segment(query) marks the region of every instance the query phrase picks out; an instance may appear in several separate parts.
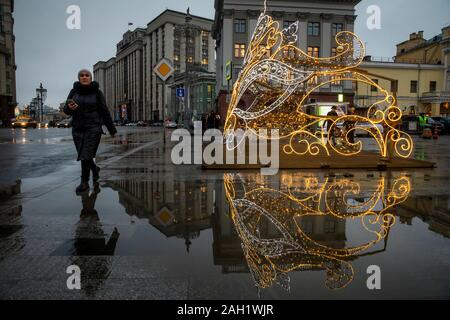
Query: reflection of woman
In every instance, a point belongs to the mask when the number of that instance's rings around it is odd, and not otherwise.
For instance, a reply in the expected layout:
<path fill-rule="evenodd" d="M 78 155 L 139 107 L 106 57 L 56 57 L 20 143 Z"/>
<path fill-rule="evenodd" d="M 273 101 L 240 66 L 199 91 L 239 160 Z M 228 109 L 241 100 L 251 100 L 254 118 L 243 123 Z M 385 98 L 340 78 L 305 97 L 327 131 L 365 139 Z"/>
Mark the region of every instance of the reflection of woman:
<path fill-rule="evenodd" d="M 99 180 L 99 169 L 94 161 L 101 138 L 102 132 L 102 125 L 104 123 L 113 138 L 117 132 L 106 104 L 105 98 L 103 94 L 99 89 L 99 84 L 92 81 L 92 74 L 87 70 L 81 70 L 78 75 L 79 81 L 75 83 L 68 97 L 64 110 L 66 114 L 72 116 L 72 133 L 78 156 L 77 160 L 81 162 L 82 175 L 81 176 L 81 183 L 75 191 L 82 192 L 89 189 L 89 183 L 90 171 L 92 171 L 94 183 Z"/>
<path fill-rule="evenodd" d="M 109 240 L 106 241 L 107 236 L 103 230 L 98 213 L 95 209 L 95 204 L 97 196 L 100 191 L 98 184 L 95 184 L 92 194 L 87 191 L 81 193 L 83 208 L 80 215 L 80 219 L 77 225 L 76 233 L 72 253 L 72 264 L 76 265 L 80 267 L 82 279 L 81 280 L 82 287 L 88 296 L 93 296 L 103 282 L 108 278 L 111 271 L 111 257 L 114 256 L 116 245 L 120 235 L 116 227 Z"/>

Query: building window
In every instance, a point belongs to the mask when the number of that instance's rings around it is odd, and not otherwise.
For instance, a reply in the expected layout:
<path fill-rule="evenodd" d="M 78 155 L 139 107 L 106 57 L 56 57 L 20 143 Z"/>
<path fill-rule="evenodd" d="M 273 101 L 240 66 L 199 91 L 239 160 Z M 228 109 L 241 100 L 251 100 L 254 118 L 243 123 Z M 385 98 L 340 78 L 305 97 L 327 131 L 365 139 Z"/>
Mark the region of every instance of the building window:
<path fill-rule="evenodd" d="M 308 36 L 319 36 L 320 34 L 320 23 L 318 22 L 309 22 L 308 25 Z"/>
<path fill-rule="evenodd" d="M 332 234 L 336 233 L 336 222 L 332 220 L 328 219 L 326 219 L 324 223 L 324 232 L 327 234 Z"/>
<path fill-rule="evenodd" d="M 291 25 L 295 23 L 295 21 L 294 21 L 287 20 L 283 22 L 283 29 L 288 29 Z"/>
<path fill-rule="evenodd" d="M 332 47 L 331 50 L 331 56 L 336 56 L 337 54 L 337 48 L 336 47 Z"/>
<path fill-rule="evenodd" d="M 340 32 L 343 31 L 343 24 L 341 23 L 333 23 L 332 26 L 332 35 L 334 36 Z"/>
<path fill-rule="evenodd" d="M 332 81 L 331 83 L 334 85 L 341 85 L 342 77 L 341 75 L 335 75 L 331 77 Z"/>
<path fill-rule="evenodd" d="M 309 235 L 313 234 L 314 230 L 314 225 L 312 220 L 307 218 L 303 218 L 301 222 L 301 229 L 305 234 L 309 234 Z"/>
<path fill-rule="evenodd" d="M 436 89 L 437 85 L 436 81 L 430 81 L 429 91 L 432 92 L 436 92 Z"/>
<path fill-rule="evenodd" d="M 410 93 L 417 93 L 418 89 L 418 82 L 414 80 L 410 82 Z"/>
<path fill-rule="evenodd" d="M 179 59 L 179 55 L 174 55 L 174 61 L 178 62 L 180 58 Z"/>
<path fill-rule="evenodd" d="M 193 63 L 194 61 L 193 57 L 191 56 L 189 56 L 188 59 L 188 63 Z"/>
<path fill-rule="evenodd" d="M 318 47 L 308 47 L 308 55 L 314 57 L 318 58 L 320 53 L 320 48 Z"/>
<path fill-rule="evenodd" d="M 207 66 L 208 64 L 208 59 L 207 58 L 203 58 L 202 61 L 202 65 Z"/>
<path fill-rule="evenodd" d="M 234 26 L 235 24 L 235 32 L 238 33 L 245 33 L 246 31 L 246 20 L 244 19 L 235 19 Z"/>
<path fill-rule="evenodd" d="M 234 57 L 237 58 L 243 58 L 245 57 L 246 45 L 241 43 L 236 43 L 234 47 Z"/>
<path fill-rule="evenodd" d="M 203 57 L 208 57 L 209 51 L 208 53 L 208 49 L 202 49 L 202 53 Z"/>
<path fill-rule="evenodd" d="M 378 87 L 373 85 L 371 87 L 371 92 L 376 92 L 378 91 Z M 380 83 L 379 82 L 379 80 L 377 79 L 372 79 L 372 81 L 376 84 Z"/>

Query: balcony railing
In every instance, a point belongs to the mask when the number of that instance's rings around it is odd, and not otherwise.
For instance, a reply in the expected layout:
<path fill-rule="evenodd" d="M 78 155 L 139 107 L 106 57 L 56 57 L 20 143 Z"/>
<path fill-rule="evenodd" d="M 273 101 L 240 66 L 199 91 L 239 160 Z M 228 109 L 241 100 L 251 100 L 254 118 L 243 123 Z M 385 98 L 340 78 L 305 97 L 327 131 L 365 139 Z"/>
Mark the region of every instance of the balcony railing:
<path fill-rule="evenodd" d="M 421 97 L 421 101 L 426 102 L 433 102 L 437 103 L 448 102 L 450 101 L 450 92 L 448 91 L 444 91 L 440 92 L 427 92 L 423 93 Z"/>

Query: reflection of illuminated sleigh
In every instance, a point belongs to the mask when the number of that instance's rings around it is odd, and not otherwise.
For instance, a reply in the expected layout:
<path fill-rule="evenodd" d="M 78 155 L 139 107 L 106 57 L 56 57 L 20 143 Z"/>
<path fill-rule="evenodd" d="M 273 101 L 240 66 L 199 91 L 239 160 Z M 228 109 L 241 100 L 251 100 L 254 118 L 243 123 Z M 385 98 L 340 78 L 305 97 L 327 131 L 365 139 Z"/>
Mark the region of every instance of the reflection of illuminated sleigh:
<path fill-rule="evenodd" d="M 410 191 L 410 180 L 404 177 L 395 180 L 391 188 L 387 188 L 385 180 L 381 178 L 369 193 L 362 192 L 359 184 L 347 180 L 319 182 L 315 177 L 303 177 L 296 179 L 289 177 L 283 181 L 281 190 L 267 188 L 261 183 L 242 179 L 239 175 L 225 175 L 225 190 L 230 207 L 231 217 L 236 227 L 237 232 L 242 241 L 243 250 L 251 272 L 258 287 L 266 288 L 277 282 L 285 288 L 289 287 L 289 272 L 295 270 L 327 270 L 326 286 L 333 289 L 346 287 L 353 278 L 353 268 L 348 261 L 365 254 L 364 252 L 386 238 L 395 220 L 389 210 L 407 199 Z M 341 220 L 352 219 L 359 219 L 363 227 L 374 239 L 364 244 L 350 248 L 337 248 L 322 244 L 311 237 L 303 229 L 298 219 L 308 216 L 326 216 Z M 264 223 L 277 232 L 265 236 L 260 227 Z M 365 200 L 357 204 L 349 204 L 348 199 L 363 196 Z"/>
<path fill-rule="evenodd" d="M 279 129 L 280 138 L 288 141 L 283 150 L 286 154 L 315 155 L 322 153 L 330 155 L 332 151 L 345 156 L 355 155 L 361 152 L 363 147 L 362 142 L 350 143 L 349 135 L 357 130 L 365 132 L 376 141 L 382 157 L 387 157 L 393 150 L 398 157 L 408 158 L 412 154 L 413 145 L 411 137 L 396 128 L 403 114 L 396 104 L 394 97 L 356 68 L 362 62 L 365 52 L 364 45 L 354 33 L 344 31 L 335 35 L 338 46 L 337 55 L 329 58 L 316 58 L 308 55 L 294 45 L 297 39 L 298 22 L 281 31 L 278 23 L 264 13 L 260 17 L 244 60 L 243 67 L 234 86 L 225 125 L 225 134 L 230 149 L 234 147 L 231 142 L 235 136 L 234 131 L 238 129 L 248 130 L 261 137 L 259 129 Z M 350 81 L 354 83 L 363 83 L 377 88 L 384 98 L 376 102 L 370 107 L 366 116 L 349 115 L 337 118 L 309 115 L 304 112 L 303 108 L 310 95 L 323 86 L 342 81 Z M 343 143 L 337 144 L 327 138 L 323 131 L 317 129 L 324 120 L 332 121 L 330 130 L 334 130 L 337 124 L 343 121 L 351 124 L 341 135 Z M 382 125 L 385 129 L 383 134 L 377 125 Z"/>

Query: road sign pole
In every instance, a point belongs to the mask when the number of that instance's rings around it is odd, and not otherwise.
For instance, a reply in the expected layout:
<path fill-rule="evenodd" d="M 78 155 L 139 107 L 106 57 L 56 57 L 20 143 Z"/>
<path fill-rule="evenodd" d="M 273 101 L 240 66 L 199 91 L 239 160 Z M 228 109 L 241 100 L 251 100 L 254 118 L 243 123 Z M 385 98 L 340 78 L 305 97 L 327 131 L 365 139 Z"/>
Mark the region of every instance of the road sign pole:
<path fill-rule="evenodd" d="M 174 69 L 171 61 L 170 61 L 163 57 L 154 69 L 154 73 L 159 77 L 162 82 L 162 87 L 163 85 L 162 92 L 162 109 L 163 131 L 163 136 L 164 134 L 163 140 L 164 146 L 166 143 L 166 131 L 165 120 L 166 114 L 165 116 L 166 100 L 166 81 L 173 75 L 174 71 Z"/>
<path fill-rule="evenodd" d="M 166 132 L 165 117 L 165 113 L 166 95 L 166 83 L 167 82 L 163 81 L 163 101 L 162 105 L 163 111 L 162 109 L 163 125 L 163 141 L 164 147 L 166 144 Z"/>

